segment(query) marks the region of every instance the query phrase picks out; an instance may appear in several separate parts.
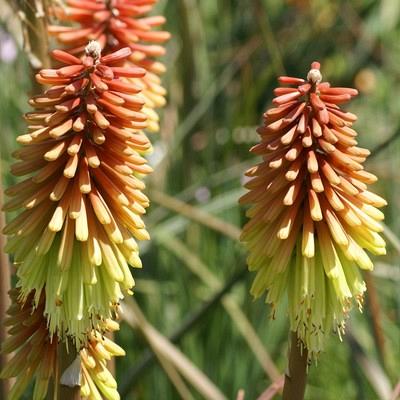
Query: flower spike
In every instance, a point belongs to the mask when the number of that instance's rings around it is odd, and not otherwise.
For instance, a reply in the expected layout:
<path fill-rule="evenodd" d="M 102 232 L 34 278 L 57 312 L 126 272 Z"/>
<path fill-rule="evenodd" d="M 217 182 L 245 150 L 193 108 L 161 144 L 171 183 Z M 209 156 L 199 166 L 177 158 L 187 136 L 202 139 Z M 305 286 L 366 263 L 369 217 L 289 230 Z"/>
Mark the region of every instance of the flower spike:
<path fill-rule="evenodd" d="M 143 111 L 149 119 L 147 130 L 151 132 L 159 130 L 158 122 L 159 118 L 154 109 L 164 107 L 166 91 L 161 85 L 160 75 L 165 72 L 165 65 L 155 60 L 166 53 L 162 44 L 171 38 L 167 31 L 153 30 L 165 24 L 165 18 L 161 16 L 147 16 L 158 0 L 110 0 L 88 1 L 66 0 L 66 7 L 53 6 L 52 11 L 57 20 L 67 23 L 69 26 L 50 26 L 49 31 L 68 52 L 75 55 L 80 55 L 84 53 L 87 39 L 95 40 L 103 50 L 104 55 L 128 46 L 132 51 L 127 62 L 129 66 L 135 65 L 146 69 L 147 75 L 140 77 L 128 77 L 142 88 L 142 96 L 145 102 Z M 76 24 L 70 26 L 71 22 Z"/>
<path fill-rule="evenodd" d="M 17 139 L 23 146 L 13 154 L 19 161 L 10 168 L 15 176 L 29 175 L 24 180 L 6 191 L 11 198 L 4 206 L 5 211 L 22 209 L 21 213 L 5 227 L 4 231 L 9 237 L 6 250 L 14 255 L 22 297 L 25 301 L 34 290 L 36 304 L 43 289 L 46 293 L 44 313 L 48 316 L 50 332 L 62 338 L 67 332 L 79 347 L 86 339 L 86 333 L 99 324 L 99 317 L 111 318 L 124 294 L 132 292 L 134 281 L 128 266 L 141 267 L 136 240 L 148 240 L 149 236 L 141 217 L 150 203 L 142 191 L 145 186 L 140 177 L 152 171 L 143 155 L 151 150 L 151 144 L 141 130 L 146 127 L 146 117 L 142 112 L 143 103 L 139 96 L 140 88 L 123 78 L 127 76 L 143 77 L 146 71 L 139 67 L 115 67 L 115 62 L 123 61 L 132 53 L 128 47 L 102 57 L 98 43 L 90 42 L 82 61 L 61 50 L 54 51 L 53 56 L 63 64 L 60 68 L 42 70 L 37 76 L 38 82 L 51 87 L 42 94 L 34 97 L 29 102 L 35 110 L 24 116 L 29 123 L 28 132 Z"/>
<path fill-rule="evenodd" d="M 344 331 L 346 317 L 354 300 L 361 307 L 365 287 L 359 269 L 372 270 L 373 264 L 365 250 L 377 255 L 385 254 L 385 243 L 379 234 L 383 230 L 380 221 L 385 217 L 378 208 L 386 205 L 386 201 L 368 190 L 367 185 L 375 182 L 378 178 L 365 170 L 363 164 L 369 154 L 368 150 L 358 147 L 356 139 L 357 133 L 352 127 L 357 118 L 354 114 L 341 110 L 340 105 L 347 102 L 357 95 L 357 90 L 348 88 L 333 87 L 327 82 L 323 82 L 319 63 L 315 62 L 305 79 L 282 76 L 278 79 L 282 86 L 275 89 L 274 107 L 265 113 L 263 126 L 257 129 L 262 141 L 251 149 L 252 153 L 262 156 L 262 162 L 245 173 L 250 179 L 245 187 L 250 191 L 241 198 L 241 204 L 252 204 L 246 214 L 250 219 L 243 229 L 241 238 L 249 251 L 248 263 L 250 270 L 257 272 L 251 291 L 256 298 L 267 292 L 267 301 L 275 308 L 283 296 L 287 294 L 291 328 L 307 348 L 310 356 L 315 356 L 322 350 L 326 337 L 333 327 L 340 336 Z"/>

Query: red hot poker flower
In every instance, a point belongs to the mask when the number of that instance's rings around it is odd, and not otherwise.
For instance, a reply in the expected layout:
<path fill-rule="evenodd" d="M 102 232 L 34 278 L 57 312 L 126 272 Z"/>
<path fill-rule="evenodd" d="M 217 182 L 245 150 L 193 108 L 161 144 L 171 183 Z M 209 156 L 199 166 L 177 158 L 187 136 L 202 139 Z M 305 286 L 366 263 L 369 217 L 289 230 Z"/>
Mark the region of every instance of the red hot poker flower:
<path fill-rule="evenodd" d="M 253 153 L 262 156 L 262 162 L 246 172 L 251 179 L 245 186 L 250 191 L 242 197 L 241 202 L 253 204 L 247 213 L 250 220 L 243 229 L 242 238 L 250 252 L 248 262 L 250 269 L 257 272 L 251 291 L 257 298 L 267 291 L 267 301 L 275 306 L 284 294 L 288 293 L 291 327 L 309 350 L 309 354 L 315 355 L 322 349 L 325 337 L 333 326 L 340 334 L 344 329 L 344 322 L 354 297 L 360 305 L 365 286 L 357 267 L 370 270 L 374 267 L 364 248 L 377 255 L 385 253 L 385 243 L 379 234 L 383 229 L 379 221 L 385 217 L 377 208 L 387 204 L 382 198 L 368 191 L 367 185 L 375 182 L 377 178 L 365 170 L 363 164 L 370 151 L 357 146 L 356 133 L 352 127 L 357 118 L 354 114 L 340 110 L 340 105 L 347 102 L 358 93 L 355 89 L 331 87 L 329 83 L 321 82 L 320 63 L 313 63 L 306 79 L 286 77 L 278 78 L 283 87 L 275 89 L 274 107 L 264 114 L 264 124 L 258 131 L 262 141 L 251 149 Z"/>
<path fill-rule="evenodd" d="M 64 65 L 60 68 L 43 70 L 36 76 L 39 82 L 50 87 L 41 95 L 33 97 L 30 103 L 36 110 L 25 115 L 29 125 L 27 134 L 18 137 L 18 142 L 24 146 L 13 154 L 19 161 L 10 168 L 15 176 L 29 175 L 26 179 L 5 192 L 12 197 L 3 207 L 7 211 L 22 209 L 21 213 L 5 227 L 4 232 L 9 235 L 7 250 L 12 253 L 17 264 L 22 296 L 27 296 L 33 291 L 39 295 L 43 288 L 46 292 L 45 312 L 49 320 L 50 333 L 62 336 L 68 332 L 76 341 L 77 345 L 86 340 L 86 332 L 96 326 L 99 318 L 109 318 L 125 292 L 130 293 L 134 283 L 128 264 L 141 268 L 136 239 L 146 241 L 149 237 L 141 217 L 149 203 L 142 191 L 145 186 L 139 177 L 152 171 L 142 156 L 152 147 L 141 130 L 146 126 L 146 117 L 141 111 L 144 102 L 138 97 L 140 90 L 136 85 L 126 82 L 125 77 L 144 77 L 145 70 L 138 67 L 118 67 L 132 53 L 128 47 L 102 57 L 97 42 L 90 42 L 86 49 L 86 56 L 81 60 L 66 52 L 55 49 L 53 56 Z"/>

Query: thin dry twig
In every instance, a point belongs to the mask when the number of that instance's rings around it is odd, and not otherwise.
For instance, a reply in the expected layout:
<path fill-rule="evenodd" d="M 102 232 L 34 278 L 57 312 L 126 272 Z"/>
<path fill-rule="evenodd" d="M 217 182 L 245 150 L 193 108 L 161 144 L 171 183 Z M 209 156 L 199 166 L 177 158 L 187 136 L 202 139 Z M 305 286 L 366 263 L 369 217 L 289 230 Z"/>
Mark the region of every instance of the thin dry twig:
<path fill-rule="evenodd" d="M 380 144 L 374 149 L 372 150 L 370 155 L 369 158 L 370 159 L 377 156 L 377 155 L 390 146 L 393 142 L 399 138 L 400 138 L 400 128 L 398 128 L 395 133 L 394 133 L 386 140 Z"/>
<path fill-rule="evenodd" d="M 200 321 L 207 313 L 211 309 L 220 302 L 222 297 L 231 290 L 234 285 L 240 281 L 246 275 L 247 271 L 243 268 L 225 283 L 224 287 L 215 294 L 195 312 L 189 315 L 178 329 L 168 339 L 171 343 L 176 343 Z M 122 399 L 126 397 L 137 380 L 138 376 L 149 366 L 150 366 L 155 357 L 154 353 L 147 351 L 140 362 L 136 363 L 133 368 L 125 373 L 125 380 L 120 383 L 119 389 Z"/>
<path fill-rule="evenodd" d="M 400 397 L 400 381 L 399 381 L 396 386 L 393 392 L 390 400 L 398 400 Z"/>
<path fill-rule="evenodd" d="M 203 210 L 188 204 L 180 200 L 159 191 L 151 190 L 150 197 L 154 203 L 158 204 L 190 219 L 221 233 L 235 240 L 239 240 L 240 233 L 240 229 L 233 225 Z"/>
<path fill-rule="evenodd" d="M 250 322 L 232 295 L 228 294 L 221 299 L 222 304 L 240 332 L 266 373 L 270 378 L 272 382 L 279 380 L 280 376 L 279 371 L 258 335 Z M 222 283 L 216 275 L 212 273 L 210 269 L 202 262 L 200 258 L 183 243 L 177 239 L 170 237 L 166 240 L 162 240 L 162 245 L 171 251 L 205 284 L 210 288 L 217 290 L 222 287 Z"/>
<path fill-rule="evenodd" d="M 379 364 L 372 359 L 368 358 L 365 353 L 364 350 L 357 339 L 352 333 L 350 329 L 348 329 L 345 338 L 354 353 L 355 358 L 365 376 L 380 399 L 385 400 L 390 399 L 392 392 L 390 381 L 387 376 L 384 370 L 380 366 Z"/>
<path fill-rule="evenodd" d="M 64 371 L 70 366 L 77 356 L 75 348 L 70 342 L 68 349 L 64 341 L 58 345 L 58 351 L 57 349 L 58 357 L 57 367 L 59 370 L 59 375 L 54 381 L 54 389 L 57 393 L 57 400 L 81 400 L 80 391 L 80 387 L 78 386 L 71 387 L 60 384 L 60 379 Z M 55 393 L 50 391 L 48 397 L 49 400 L 53 400 L 53 397 L 55 397 Z"/>
<path fill-rule="evenodd" d="M 125 303 L 123 318 L 134 328 L 139 329 L 152 348 L 173 364 L 176 369 L 192 384 L 205 399 L 212 400 L 226 400 L 226 398 L 219 388 L 216 387 L 204 373 L 199 369 L 175 346 L 165 337 L 154 328 L 147 320 L 134 299 L 128 298 Z"/>
<path fill-rule="evenodd" d="M 364 276 L 367 288 L 367 300 L 369 313 L 371 318 L 371 322 L 373 331 L 373 335 L 378 352 L 379 357 L 382 364 L 385 369 L 387 365 L 386 362 L 386 354 L 385 337 L 382 326 L 382 313 L 381 306 L 379 301 L 379 297 L 375 283 L 374 277 L 370 271 L 365 271 Z"/>
<path fill-rule="evenodd" d="M 397 236 L 386 224 L 382 223 L 381 223 L 384 229 L 384 230 L 383 234 L 399 255 L 400 255 L 400 240 Z"/>
<path fill-rule="evenodd" d="M 178 372 L 173 364 L 164 356 L 158 352 L 156 348 L 149 342 L 161 365 L 168 377 L 183 400 L 193 400 L 193 397 L 189 389 Z"/>
<path fill-rule="evenodd" d="M 245 400 L 245 391 L 242 389 L 240 389 L 237 395 L 236 400 Z"/>
<path fill-rule="evenodd" d="M 274 382 L 260 395 L 257 400 L 272 400 L 278 393 L 282 391 L 284 384 L 284 376 L 281 376 L 279 380 L 275 382 Z"/>
<path fill-rule="evenodd" d="M 39 69 L 50 67 L 49 48 L 47 29 L 47 22 L 46 9 L 41 0 L 24 0 L 17 3 L 18 9 L 17 14 L 21 20 L 23 35 L 24 50 L 31 66 L 32 76 L 33 93 L 36 94 L 41 92 L 42 88 L 36 81 L 35 76 Z"/>

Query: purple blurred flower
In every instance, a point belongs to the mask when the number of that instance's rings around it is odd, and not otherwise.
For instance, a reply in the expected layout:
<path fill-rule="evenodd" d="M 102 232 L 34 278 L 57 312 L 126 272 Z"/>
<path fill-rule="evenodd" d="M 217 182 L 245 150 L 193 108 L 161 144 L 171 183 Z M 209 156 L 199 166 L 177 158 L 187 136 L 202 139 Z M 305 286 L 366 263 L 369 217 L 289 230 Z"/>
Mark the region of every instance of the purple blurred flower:
<path fill-rule="evenodd" d="M 210 199 L 211 195 L 210 190 L 206 187 L 203 186 L 203 187 L 198 188 L 195 193 L 195 197 L 198 202 L 201 203 L 205 203 Z"/>
<path fill-rule="evenodd" d="M 0 31 L 0 60 L 3 62 L 7 63 L 11 63 L 16 59 L 17 55 L 17 49 L 16 44 L 12 36 L 7 33 L 3 31 Z"/>

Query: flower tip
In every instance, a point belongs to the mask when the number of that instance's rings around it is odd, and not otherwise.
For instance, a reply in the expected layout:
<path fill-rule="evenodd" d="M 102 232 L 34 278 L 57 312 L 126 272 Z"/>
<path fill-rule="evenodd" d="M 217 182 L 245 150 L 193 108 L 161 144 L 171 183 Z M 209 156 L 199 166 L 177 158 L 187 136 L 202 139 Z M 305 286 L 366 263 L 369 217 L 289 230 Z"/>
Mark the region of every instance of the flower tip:
<path fill-rule="evenodd" d="M 122 51 L 126 52 L 126 56 L 129 57 L 131 55 L 132 55 L 133 52 L 131 48 L 126 46 L 127 47 L 123 47 L 122 50 Z"/>
<path fill-rule="evenodd" d="M 318 62 L 314 62 L 311 64 L 311 68 L 309 72 L 308 71 L 307 79 L 310 83 L 315 84 L 319 84 L 322 80 L 322 75 L 320 71 L 320 63 Z"/>
<path fill-rule="evenodd" d="M 93 59 L 98 60 L 101 56 L 101 50 L 102 50 L 101 46 L 99 42 L 95 40 L 91 40 L 85 48 L 85 53 L 88 57 L 89 56 L 93 57 Z"/>
<path fill-rule="evenodd" d="M 316 61 L 314 61 L 311 65 L 311 69 L 315 69 L 320 70 L 320 63 Z"/>

